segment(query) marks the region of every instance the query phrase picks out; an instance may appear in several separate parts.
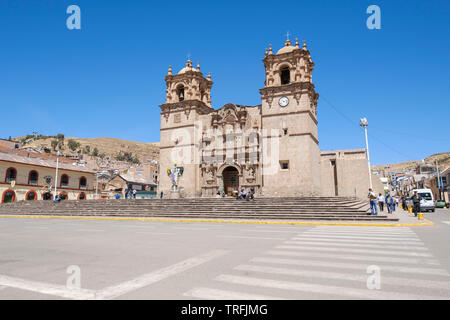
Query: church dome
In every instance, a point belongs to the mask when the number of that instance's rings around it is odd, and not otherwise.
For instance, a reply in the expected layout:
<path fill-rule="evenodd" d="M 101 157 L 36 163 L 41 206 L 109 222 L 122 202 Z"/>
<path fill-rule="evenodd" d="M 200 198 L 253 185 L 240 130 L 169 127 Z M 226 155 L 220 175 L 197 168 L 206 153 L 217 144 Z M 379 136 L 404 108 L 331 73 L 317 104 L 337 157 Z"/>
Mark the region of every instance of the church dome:
<path fill-rule="evenodd" d="M 186 63 L 186 67 L 185 67 L 178 72 L 178 74 L 183 74 L 189 71 L 199 72 L 198 71 L 196 68 L 193 68 L 192 63 L 189 59 Z"/>
<path fill-rule="evenodd" d="M 297 46 L 293 46 L 292 47 L 290 39 L 285 42 L 285 46 L 278 51 L 277 54 L 282 54 L 291 52 L 297 49 L 299 49 L 298 44 L 297 42 L 296 45 Z"/>

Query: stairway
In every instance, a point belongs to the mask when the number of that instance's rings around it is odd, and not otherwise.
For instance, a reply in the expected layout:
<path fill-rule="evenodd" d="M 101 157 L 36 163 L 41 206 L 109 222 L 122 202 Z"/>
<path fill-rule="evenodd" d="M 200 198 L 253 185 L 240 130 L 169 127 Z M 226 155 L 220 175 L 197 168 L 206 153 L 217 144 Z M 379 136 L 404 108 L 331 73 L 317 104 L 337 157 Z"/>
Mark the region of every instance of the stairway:
<path fill-rule="evenodd" d="M 196 198 L 174 199 L 128 199 L 63 201 L 59 203 L 54 203 L 50 201 L 24 201 L 0 205 L 0 215 L 40 215 L 63 216 L 97 216 L 120 217 L 153 217 L 176 218 L 227 219 L 278 220 L 319 220 L 362 221 L 397 221 L 399 220 L 383 215 L 373 216 L 369 215 L 369 207 L 367 203 L 353 198 L 335 197 L 282 197 L 278 198 L 258 198 L 253 201 L 239 200 L 232 198 Z"/>

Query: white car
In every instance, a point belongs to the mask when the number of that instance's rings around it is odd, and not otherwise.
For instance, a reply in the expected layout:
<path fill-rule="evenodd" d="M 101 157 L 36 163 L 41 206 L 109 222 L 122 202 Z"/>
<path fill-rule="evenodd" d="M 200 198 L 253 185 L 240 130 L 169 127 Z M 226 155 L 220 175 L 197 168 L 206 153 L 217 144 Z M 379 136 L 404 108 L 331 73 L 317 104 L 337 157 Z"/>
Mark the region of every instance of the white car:
<path fill-rule="evenodd" d="M 420 203 L 421 212 L 422 211 L 430 211 L 434 212 L 435 210 L 435 202 L 433 194 L 431 190 L 432 189 L 414 189 L 412 193 L 417 192 L 417 193 L 422 199 Z"/>

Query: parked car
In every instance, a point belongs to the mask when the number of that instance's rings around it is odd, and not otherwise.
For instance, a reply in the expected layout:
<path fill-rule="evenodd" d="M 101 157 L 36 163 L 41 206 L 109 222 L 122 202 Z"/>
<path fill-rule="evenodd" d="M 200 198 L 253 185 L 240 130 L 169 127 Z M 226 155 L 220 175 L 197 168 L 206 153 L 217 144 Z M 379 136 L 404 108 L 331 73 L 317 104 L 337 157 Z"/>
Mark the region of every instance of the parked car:
<path fill-rule="evenodd" d="M 432 189 L 414 189 L 412 192 L 413 195 L 415 191 L 422 199 L 420 203 L 421 211 L 430 211 L 434 212 L 435 210 L 435 202 L 433 194 L 431 190 Z"/>
<path fill-rule="evenodd" d="M 445 201 L 441 200 L 437 200 L 436 202 L 436 206 L 434 207 L 439 208 L 445 208 L 446 206 L 446 205 Z"/>

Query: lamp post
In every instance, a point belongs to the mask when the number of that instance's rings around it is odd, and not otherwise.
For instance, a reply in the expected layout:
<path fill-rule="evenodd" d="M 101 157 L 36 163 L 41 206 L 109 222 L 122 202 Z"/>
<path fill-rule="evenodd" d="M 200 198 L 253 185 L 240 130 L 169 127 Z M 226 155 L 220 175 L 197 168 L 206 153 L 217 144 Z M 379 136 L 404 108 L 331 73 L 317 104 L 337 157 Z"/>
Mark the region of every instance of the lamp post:
<path fill-rule="evenodd" d="M 56 200 L 57 195 L 57 191 L 58 175 L 59 158 L 60 154 L 61 155 L 60 151 L 58 151 L 57 154 L 56 168 L 55 185 L 55 193 L 54 197 Z"/>
<path fill-rule="evenodd" d="M 368 122 L 366 118 L 361 118 L 360 121 L 360 126 L 364 128 L 365 132 L 366 147 L 367 155 L 367 159 L 369 175 L 369 183 L 371 190 L 372 188 L 372 179 L 371 174 L 370 157 L 369 152 L 368 137 L 367 132 Z"/>

